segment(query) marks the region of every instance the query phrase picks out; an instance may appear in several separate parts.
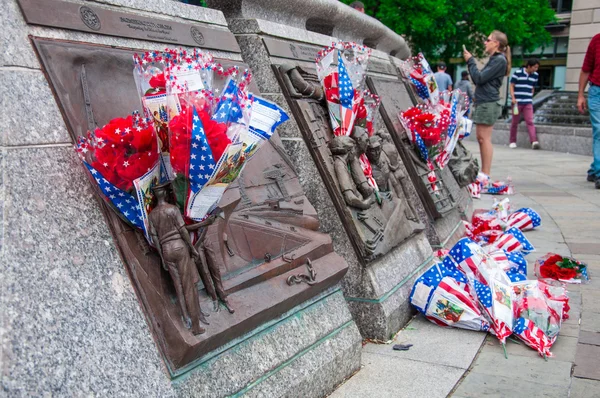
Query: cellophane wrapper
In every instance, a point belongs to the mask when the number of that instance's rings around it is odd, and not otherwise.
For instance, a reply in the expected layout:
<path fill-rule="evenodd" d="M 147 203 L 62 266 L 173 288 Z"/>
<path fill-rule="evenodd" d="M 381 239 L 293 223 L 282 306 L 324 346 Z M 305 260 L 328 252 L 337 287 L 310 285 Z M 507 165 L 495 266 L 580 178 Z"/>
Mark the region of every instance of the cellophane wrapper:
<path fill-rule="evenodd" d="M 76 149 L 93 182 L 98 188 L 108 206 L 130 225 L 143 231 L 149 240 L 147 216 L 152 206 L 152 186 L 158 184 L 160 179 L 159 153 L 158 142 L 153 124 L 147 124 L 138 112 L 134 113 L 126 118 L 115 118 L 101 128 L 97 128 L 92 132 L 88 131 L 87 135 L 80 137 L 76 145 Z"/>

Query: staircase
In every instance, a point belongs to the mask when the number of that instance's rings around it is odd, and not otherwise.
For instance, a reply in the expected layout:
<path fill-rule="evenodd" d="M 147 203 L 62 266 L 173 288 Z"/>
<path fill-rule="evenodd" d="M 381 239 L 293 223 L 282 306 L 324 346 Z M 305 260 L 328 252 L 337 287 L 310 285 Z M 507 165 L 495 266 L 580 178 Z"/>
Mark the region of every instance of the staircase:
<path fill-rule="evenodd" d="M 567 125 L 573 127 L 591 127 L 589 113 L 580 114 L 577 108 L 577 92 L 557 91 L 548 97 L 548 99 L 534 112 L 534 123 L 537 125 Z"/>

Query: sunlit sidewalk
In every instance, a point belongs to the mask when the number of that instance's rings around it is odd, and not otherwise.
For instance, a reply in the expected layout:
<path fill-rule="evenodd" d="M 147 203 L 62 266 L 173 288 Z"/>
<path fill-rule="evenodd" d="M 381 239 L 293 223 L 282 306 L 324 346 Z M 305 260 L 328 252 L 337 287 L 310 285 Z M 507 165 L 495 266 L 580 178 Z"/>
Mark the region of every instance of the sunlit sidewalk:
<path fill-rule="evenodd" d="M 528 256 L 530 278 L 533 278 L 533 263 L 535 259 L 550 251 L 565 255 L 572 255 L 588 264 L 591 280 L 587 285 L 569 285 L 571 311 L 569 320 L 563 323 L 560 334 L 552 350 L 555 355 L 546 362 L 533 350 L 521 344 L 509 342 L 507 346 L 508 359 L 505 359 L 502 349 L 495 338 L 487 338 L 483 333 L 437 327 L 418 315 L 397 337 L 394 343 L 385 345 L 366 344 L 362 358 L 363 369 L 336 390 L 331 397 L 443 397 L 450 395 L 457 397 L 523 397 L 527 396 L 570 397 L 600 397 L 600 190 L 594 189 L 594 184 L 585 181 L 591 157 L 495 146 L 492 179 L 503 180 L 511 176 L 516 193 L 509 198 L 514 208 L 530 207 L 540 213 L 543 227 L 525 234 L 537 249 Z M 482 200 L 475 200 L 475 208 L 491 208 L 494 196 L 482 195 Z M 407 351 L 393 351 L 392 346 L 399 343 L 414 345 Z M 467 141 L 467 148 L 478 153 L 477 143 Z"/>

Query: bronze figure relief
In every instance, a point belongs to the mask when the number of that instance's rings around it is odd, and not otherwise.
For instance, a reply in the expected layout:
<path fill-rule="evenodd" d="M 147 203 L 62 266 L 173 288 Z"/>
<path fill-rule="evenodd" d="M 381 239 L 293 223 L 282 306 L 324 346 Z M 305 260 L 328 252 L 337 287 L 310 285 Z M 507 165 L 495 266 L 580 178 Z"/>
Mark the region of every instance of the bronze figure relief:
<path fill-rule="evenodd" d="M 315 73 L 292 65 L 281 65 L 274 68 L 285 96 L 294 114 L 314 159 L 360 260 L 366 265 L 371 261 L 385 254 L 424 228 L 417 218 L 414 209 L 408 202 L 406 193 L 401 184 L 405 177 L 401 167 L 397 150 L 388 144 L 384 149 L 383 134 L 373 134 L 370 138 L 364 128 L 355 125 L 349 136 L 337 136 L 333 134 L 324 101 L 322 88 Z M 374 189 L 366 177 L 361 164 L 361 155 L 366 155 L 370 161 L 372 174 L 378 189 Z"/>

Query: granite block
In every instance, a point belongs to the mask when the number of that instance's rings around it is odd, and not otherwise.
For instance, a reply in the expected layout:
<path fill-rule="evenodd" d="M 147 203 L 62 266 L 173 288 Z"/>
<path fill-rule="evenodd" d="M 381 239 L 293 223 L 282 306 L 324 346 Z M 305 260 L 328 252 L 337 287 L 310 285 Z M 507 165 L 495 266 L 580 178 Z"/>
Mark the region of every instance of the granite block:
<path fill-rule="evenodd" d="M 374 261 L 367 266 L 367 272 L 365 276 L 373 286 L 373 296 L 360 296 L 363 298 L 377 299 L 387 293 L 411 274 L 426 261 L 431 258 L 433 251 L 424 233 L 419 233 L 396 247 L 389 252 L 384 256 Z"/>
<path fill-rule="evenodd" d="M 384 341 L 390 340 L 410 319 L 414 315 L 415 311 L 411 306 L 409 300 L 410 293 L 415 281 L 420 275 L 424 269 L 425 271 L 432 263 L 428 262 L 417 272 L 404 281 L 387 294 L 378 300 L 358 299 L 348 298 L 348 304 L 351 312 L 360 330 L 363 337 Z"/>
<path fill-rule="evenodd" d="M 40 71 L 23 69 L 19 70 L 10 70 L 2 69 L 0 73 L 0 79 L 5 83 L 0 86 L 0 117 L 4 122 L 3 144 L 8 146 L 65 143 L 71 143 L 70 137 L 45 77 Z"/>
<path fill-rule="evenodd" d="M 464 233 L 460 233 L 460 227 L 464 228 L 460 213 L 457 208 L 455 208 L 444 214 L 442 218 L 435 220 L 434 225 L 435 231 L 439 240 L 439 246 L 446 247 L 450 244 L 452 244 L 456 234 L 460 234 L 460 237 L 464 236 Z M 436 245 L 432 243 L 432 247 Z"/>
<path fill-rule="evenodd" d="M 330 390 L 359 366 L 360 338 L 342 294 L 334 289 L 322 294 L 306 305 L 297 307 L 266 330 L 242 337 L 214 358 L 200 365 L 173 383 L 169 379 L 125 271 L 78 159 L 70 146 L 3 150 L 6 168 L 2 169 L 7 197 L 4 214 L 6 222 L 5 243 L 1 252 L 2 292 L 1 298 L 3 367 L 2 389 L 10 395 L 37 395 L 52 394 L 66 396 L 92 395 L 147 396 L 221 396 L 231 394 L 252 383 L 258 384 L 271 369 L 288 366 L 288 361 L 301 353 L 309 367 L 324 369 L 318 376 L 320 388 Z M 311 350 L 330 346 L 331 355 L 311 354 Z M 279 383 L 277 395 L 292 394 L 285 383 Z"/>
<path fill-rule="evenodd" d="M 0 263 L 3 277 L 2 304 L 5 333 L 2 343 L 4 356 L 2 389 L 10 394 L 31 395 L 55 394 L 67 396 L 96 394 L 111 395 L 157 394 L 168 396 L 170 388 L 157 350 L 151 337 L 138 303 L 82 168 L 72 148 L 13 149 L 6 151 L 5 186 L 7 198 L 4 219 L 6 223 L 5 244 Z"/>
<path fill-rule="evenodd" d="M 337 39 L 330 36 L 282 24 L 260 19 L 239 19 L 233 18 L 228 20 L 230 30 L 235 34 L 262 34 L 279 38 L 318 45 L 323 46 L 328 46 Z"/>
<path fill-rule="evenodd" d="M 282 93 L 271 67 L 271 64 L 267 50 L 260 36 L 256 35 L 238 35 L 236 38 L 242 51 L 242 56 L 245 62 L 249 65 L 252 70 L 254 82 L 257 84 L 262 94 L 271 93 Z"/>
<path fill-rule="evenodd" d="M 129 48 L 140 49 L 162 49 L 167 45 L 163 43 L 155 43 L 143 40 L 129 39 L 61 29 L 49 28 L 31 25 L 27 25 L 15 0 L 8 0 L 3 2 L 3 8 L 0 14 L 0 21 L 4 29 L 4 40 L 0 41 L 0 66 L 17 66 L 35 69 L 40 69 L 38 60 L 29 41 L 28 35 L 50 38 Z M 210 50 L 214 57 L 241 60 L 240 54 L 224 52 L 217 50 Z M 168 0 L 163 3 L 176 3 Z M 145 2 L 149 4 L 158 2 Z"/>
<path fill-rule="evenodd" d="M 216 25 L 227 26 L 227 22 L 222 12 L 217 10 L 204 7 L 200 7 L 191 5 L 176 1 L 157 1 L 135 0 L 84 0 L 93 3 L 100 3 L 110 5 L 118 6 L 124 9 L 119 11 L 131 12 L 142 11 L 150 12 L 157 17 L 170 16 L 199 22 L 203 22 Z"/>
<path fill-rule="evenodd" d="M 281 370 L 275 373 L 257 386 L 246 393 L 247 397 L 317 397 L 326 396 L 332 392 L 336 386 L 331 384 L 332 377 L 339 382 L 347 379 L 360 369 L 362 339 L 354 322 L 332 337 L 320 342 L 312 349 Z"/>

